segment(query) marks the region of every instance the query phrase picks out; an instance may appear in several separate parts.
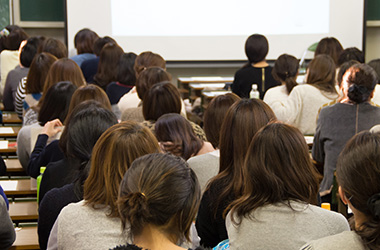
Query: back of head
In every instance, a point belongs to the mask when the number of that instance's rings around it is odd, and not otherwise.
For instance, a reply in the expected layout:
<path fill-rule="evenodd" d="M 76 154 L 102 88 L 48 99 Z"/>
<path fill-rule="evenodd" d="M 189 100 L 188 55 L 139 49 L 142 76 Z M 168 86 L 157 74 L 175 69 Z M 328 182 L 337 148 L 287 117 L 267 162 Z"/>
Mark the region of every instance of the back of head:
<path fill-rule="evenodd" d="M 339 57 L 337 66 L 339 66 L 339 67 L 344 63 L 349 61 L 352 60 L 358 61 L 360 63 L 364 63 L 364 55 L 362 51 L 355 47 L 351 47 L 349 48 L 345 48 L 347 49 L 343 50 Z"/>
<path fill-rule="evenodd" d="M 148 51 L 147 52 L 143 52 L 139 55 L 137 56 L 134 67 L 136 74 L 137 79 L 139 75 L 144 69 L 151 67 L 159 67 L 163 69 L 166 69 L 166 63 L 164 59 L 158 54 Z"/>
<path fill-rule="evenodd" d="M 310 158 L 307 144 L 302 134 L 297 128 L 281 123 L 271 123 L 264 127 L 256 134 L 252 140 L 248 150 L 243 168 L 244 174 L 244 189 L 242 197 L 233 203 L 231 212 L 236 214 L 240 218 L 247 215 L 257 208 L 267 204 L 273 204 L 281 202 L 287 203 L 292 200 L 315 204 L 317 200 L 318 186 L 315 169 Z"/>
<path fill-rule="evenodd" d="M 49 38 L 45 40 L 40 48 L 41 52 L 40 50 L 39 53 L 43 52 L 47 52 L 55 56 L 59 59 L 68 57 L 68 51 L 66 45 L 62 42 L 61 41 L 54 38 Z"/>
<path fill-rule="evenodd" d="M 378 80 L 378 84 L 380 84 L 380 59 L 376 59 L 372 60 L 367 64 L 374 69 L 377 74 L 379 82 Z"/>
<path fill-rule="evenodd" d="M 306 82 L 314 86 L 323 91 L 332 93 L 336 93 L 335 84 L 335 79 L 336 71 L 335 64 L 333 60 L 330 56 L 325 54 L 321 54 L 314 57 L 314 58 L 310 63 L 308 69 L 307 77 Z"/>
<path fill-rule="evenodd" d="M 130 229 L 129 233 L 131 237 L 139 235 L 146 226 L 151 225 L 161 230 L 175 244 L 180 240 L 186 239 L 190 242 L 189 233 L 191 224 L 194 219 L 197 212 L 200 200 L 200 187 L 196 176 L 192 169 L 188 167 L 187 163 L 179 157 L 166 154 L 151 154 L 136 159 L 125 175 L 121 184 L 119 193 L 118 204 L 120 214 L 124 228 Z"/>
<path fill-rule="evenodd" d="M 115 40 L 112 38 L 108 36 L 104 36 L 106 37 L 101 37 L 96 39 L 93 46 L 93 53 L 98 56 L 100 56 L 101 51 L 104 46 L 108 43 L 112 43 L 117 44 Z"/>
<path fill-rule="evenodd" d="M 177 156 L 179 156 L 187 160 L 192 156 L 196 155 L 203 146 L 203 142 L 196 136 L 190 123 L 185 118 L 178 114 L 171 113 L 163 115 L 159 118 L 155 124 L 155 134 L 158 140 L 161 144 L 165 152 L 169 152 Z"/>
<path fill-rule="evenodd" d="M 257 63 L 262 61 L 265 60 L 267 53 L 268 55 L 269 46 L 268 42 L 265 36 L 258 34 L 253 34 L 246 40 L 245 47 L 245 52 L 249 62 L 251 64 Z"/>
<path fill-rule="evenodd" d="M 299 63 L 298 59 L 293 56 L 287 54 L 283 54 L 278 57 L 278 58 L 275 63 L 272 72 L 272 74 L 275 79 L 276 80 L 280 82 L 285 82 L 285 85 L 287 89 L 288 93 L 290 93 L 293 88 L 297 85 L 296 78 L 298 74 Z"/>
<path fill-rule="evenodd" d="M 77 32 L 74 38 L 74 45 L 77 50 L 77 54 L 89 53 L 93 53 L 93 46 L 96 39 L 100 37 L 93 31 L 89 29 L 85 28 Z"/>
<path fill-rule="evenodd" d="M 353 60 L 349 60 L 351 61 L 348 61 L 344 63 L 340 66 L 339 71 L 337 75 L 337 82 L 339 87 L 341 87 L 342 86 L 343 76 L 350 67 L 354 65 L 359 63 L 360 62 Z"/>
<path fill-rule="evenodd" d="M 137 79 L 136 84 L 136 86 L 137 94 L 142 101 L 146 93 L 151 87 L 157 83 L 163 82 L 166 81 L 171 81 L 171 76 L 165 69 L 158 67 L 149 67 L 151 68 L 147 68 L 140 73 Z"/>
<path fill-rule="evenodd" d="M 228 94 L 218 96 L 212 99 L 208 105 L 206 110 L 204 114 L 204 131 L 206 135 L 208 141 L 212 144 L 214 148 L 219 148 L 219 144 L 220 132 L 225 116 L 229 108 L 236 102 L 241 99 L 236 94 L 230 93 L 226 93 Z"/>
<path fill-rule="evenodd" d="M 116 44 L 112 43 L 107 43 L 102 49 L 100 54 L 98 67 L 97 72 L 94 77 L 96 84 L 105 89 L 110 82 L 117 81 L 117 77 L 119 65 L 119 61 L 124 52 L 122 48 Z"/>
<path fill-rule="evenodd" d="M 147 120 L 155 121 L 161 116 L 165 114 L 171 113 L 175 113 L 179 114 L 181 110 L 181 101 L 180 94 L 178 90 L 174 85 L 169 82 L 161 82 L 163 83 L 158 83 L 151 87 L 145 95 L 143 101 L 143 111 L 144 119 Z"/>
<path fill-rule="evenodd" d="M 87 204 L 93 206 L 110 206 L 111 210 L 110 215 L 114 217 L 119 216 L 116 203 L 119 185 L 125 173 L 135 159 L 146 154 L 155 153 L 159 151 L 158 141 L 148 128 L 133 121 L 126 121 L 113 126 L 103 133 L 94 146 L 91 158 L 91 166 L 89 176 L 84 185 L 84 198 Z"/>
<path fill-rule="evenodd" d="M 361 237 L 364 243 L 368 249 L 379 249 L 380 245 L 380 184 L 379 180 L 380 176 L 380 133 L 361 132 L 353 137 L 346 145 L 338 158 L 336 174 L 338 182 L 346 197 L 354 208 L 363 213 L 365 220 L 359 229 L 353 225 L 353 228 Z"/>
<path fill-rule="evenodd" d="M 339 41 L 336 38 L 332 37 L 325 37 L 319 41 L 318 45 L 315 51 L 315 56 L 319 55 L 324 54 L 331 56 L 336 66 L 339 65 L 338 61 L 339 57 L 343 50 L 343 48 Z"/>
<path fill-rule="evenodd" d="M 27 94 L 35 93 L 39 93 L 43 92 L 45 82 L 50 68 L 55 61 L 57 61 L 57 58 L 49 53 L 48 53 L 42 52 L 44 53 L 36 54 L 30 66 L 30 69 L 28 73 L 27 78 L 25 89 Z"/>
<path fill-rule="evenodd" d="M 376 73 L 371 67 L 365 64 L 355 64 L 348 69 L 345 74 L 343 78 L 343 84 L 345 84 L 348 89 L 347 95 L 350 101 L 357 103 L 361 103 L 369 101 L 372 93 L 378 81 Z"/>
<path fill-rule="evenodd" d="M 27 34 L 22 28 L 18 27 L 19 28 L 12 29 L 10 32 L 8 36 L 7 35 L 4 41 L 3 40 L 4 49 L 11 50 L 19 50 L 20 45 L 22 41 L 27 40 L 29 36 Z"/>
<path fill-rule="evenodd" d="M 117 76 L 118 82 L 125 85 L 134 86 L 136 82 L 136 75 L 134 69 L 135 60 L 137 56 L 135 53 L 124 53 L 120 58 L 119 63 L 119 67 Z"/>
<path fill-rule="evenodd" d="M 41 104 L 38 116 L 38 120 L 41 126 L 42 126 L 47 122 L 58 118 L 59 120 L 64 121 L 67 115 L 70 103 L 71 98 L 73 94 L 77 87 L 70 82 L 66 81 L 57 83 L 47 90 L 45 97 Z"/>
<path fill-rule="evenodd" d="M 23 67 L 25 67 L 29 68 L 37 52 L 39 47 L 42 43 L 43 41 L 43 37 L 32 37 L 28 39 L 26 44 L 25 44 L 21 50 L 20 57 L 20 62 Z"/>

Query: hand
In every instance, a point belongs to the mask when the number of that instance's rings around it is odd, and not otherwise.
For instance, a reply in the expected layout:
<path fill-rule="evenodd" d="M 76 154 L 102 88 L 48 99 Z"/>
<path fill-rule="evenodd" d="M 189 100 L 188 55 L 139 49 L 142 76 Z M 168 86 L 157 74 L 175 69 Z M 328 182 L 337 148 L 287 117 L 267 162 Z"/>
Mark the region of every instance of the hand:
<path fill-rule="evenodd" d="M 42 131 L 42 134 L 45 134 L 49 136 L 47 137 L 52 137 L 56 135 L 58 133 L 62 131 L 62 129 L 61 127 L 63 126 L 60 120 L 59 119 L 55 119 L 55 120 L 50 121 L 45 124 Z"/>

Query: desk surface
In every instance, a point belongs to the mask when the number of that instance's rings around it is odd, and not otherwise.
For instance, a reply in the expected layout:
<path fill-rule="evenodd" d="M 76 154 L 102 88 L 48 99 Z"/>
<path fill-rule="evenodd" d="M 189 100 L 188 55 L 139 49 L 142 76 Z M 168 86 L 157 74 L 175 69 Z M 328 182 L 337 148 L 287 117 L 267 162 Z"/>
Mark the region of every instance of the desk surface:
<path fill-rule="evenodd" d="M 208 98 L 213 98 L 217 96 L 222 95 L 229 93 L 231 93 L 231 91 L 204 91 L 202 94 Z"/>
<path fill-rule="evenodd" d="M 213 77 L 178 77 L 178 81 L 182 83 L 220 83 L 233 82 L 234 78 L 235 77 L 225 77 L 215 76 Z"/>
<path fill-rule="evenodd" d="M 16 153 L 17 151 L 17 144 L 14 140 L 14 142 L 11 142 L 7 140 L 0 140 L 0 153 Z"/>
<path fill-rule="evenodd" d="M 13 137 L 17 137 L 18 134 L 21 128 L 20 126 L 14 126 L 16 127 L 11 126 L 13 127 L 3 126 L 5 127 L 0 127 L 0 138 Z"/>
<path fill-rule="evenodd" d="M 21 202 L 13 202 L 9 204 L 9 214 L 13 222 L 14 221 L 36 220 L 38 220 L 38 205 L 37 201 L 31 201 L 25 202 L 19 201 Z"/>
<path fill-rule="evenodd" d="M 3 113 L 3 123 L 6 124 L 22 124 L 22 120 L 20 119 L 16 113 Z"/>
<path fill-rule="evenodd" d="M 191 83 L 189 84 L 190 88 L 192 88 L 196 90 L 211 89 L 222 89 L 226 86 L 225 85 L 224 83 Z"/>
<path fill-rule="evenodd" d="M 21 164 L 18 159 L 4 159 L 5 165 L 6 163 L 7 172 L 22 172 L 26 171 L 22 168 Z"/>
<path fill-rule="evenodd" d="M 25 249 L 40 249 L 39 246 L 38 240 L 37 227 L 24 227 L 16 231 L 16 239 L 13 245 L 10 249 L 12 250 Z"/>
<path fill-rule="evenodd" d="M 20 180 L 4 180 L 0 181 L 0 184 L 4 190 L 4 192 L 7 196 L 10 195 L 34 195 L 38 194 L 36 188 L 31 188 L 31 179 L 24 179 Z"/>

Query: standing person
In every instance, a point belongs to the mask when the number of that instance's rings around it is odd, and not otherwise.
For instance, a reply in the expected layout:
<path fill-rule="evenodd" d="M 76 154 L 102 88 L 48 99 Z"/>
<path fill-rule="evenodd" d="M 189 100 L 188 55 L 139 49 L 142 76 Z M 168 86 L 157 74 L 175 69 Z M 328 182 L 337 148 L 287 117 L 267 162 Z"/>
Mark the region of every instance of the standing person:
<path fill-rule="evenodd" d="M 288 250 L 297 249 L 309 241 L 350 230 L 348 223 L 343 215 L 312 205 L 317 203 L 318 185 L 317 174 L 309 155 L 308 147 L 303 136 L 297 128 L 281 123 L 272 123 L 263 128 L 254 136 L 248 150 L 242 169 L 244 176 L 242 184 L 243 190 L 241 197 L 233 202 L 229 208 L 231 209 L 226 218 L 226 224 L 231 250 L 236 249 L 242 250 L 249 249 L 281 249 Z"/>
<path fill-rule="evenodd" d="M 233 83 L 231 87 L 233 92 L 242 98 L 249 98 L 249 94 L 252 88 L 252 84 L 256 84 L 258 88 L 260 95 L 260 99 L 263 99 L 265 92 L 270 88 L 280 84 L 273 78 L 272 73 L 272 68 L 266 61 L 266 57 L 268 53 L 269 47 L 268 41 L 265 36 L 258 34 L 253 34 L 246 40 L 245 47 L 245 52 L 248 58 L 248 63 L 236 72 Z"/>
<path fill-rule="evenodd" d="M 312 157 L 316 162 L 324 164 L 324 176 L 320 186 L 320 193 L 322 201 L 331 202 L 331 192 L 333 184 L 334 173 L 338 156 L 346 143 L 351 137 L 363 130 L 368 130 L 375 125 L 380 124 L 380 107 L 373 106 L 370 102 L 377 80 L 376 74 L 372 68 L 365 64 L 356 64 L 347 70 L 343 77 L 342 87 L 343 93 L 343 97 L 340 102 L 322 109 L 319 115 L 312 151 Z"/>
<path fill-rule="evenodd" d="M 123 180 L 120 185 L 118 199 L 118 207 L 123 227 L 132 240 L 133 245 L 120 246 L 113 249 L 115 250 L 128 249 L 184 249 L 176 244 L 183 241 L 190 241 L 190 229 L 196 214 L 199 205 L 200 197 L 200 188 L 196 175 L 187 165 L 183 159 L 167 154 L 151 154 L 139 158 L 134 161 L 124 176 Z"/>
<path fill-rule="evenodd" d="M 380 133 L 363 132 L 354 136 L 347 144 L 338 158 L 336 175 L 339 186 L 339 194 L 343 202 L 349 206 L 354 214 L 351 220 L 351 225 L 352 231 L 342 233 L 313 241 L 309 244 L 303 247 L 302 250 L 314 250 L 322 249 L 326 250 L 341 249 L 351 250 L 380 249 L 380 184 L 379 180 L 380 176 Z"/>

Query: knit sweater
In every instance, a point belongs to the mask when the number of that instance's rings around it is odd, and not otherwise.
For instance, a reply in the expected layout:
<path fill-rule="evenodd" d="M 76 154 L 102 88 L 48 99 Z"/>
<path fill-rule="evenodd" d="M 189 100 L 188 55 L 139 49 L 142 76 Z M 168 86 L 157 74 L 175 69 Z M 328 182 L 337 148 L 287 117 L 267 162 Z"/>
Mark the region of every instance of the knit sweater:
<path fill-rule="evenodd" d="M 9 72 L 7 76 L 4 89 L 3 98 L 4 110 L 11 111 L 15 111 L 15 107 L 14 104 L 16 93 L 20 80 L 28 75 L 29 68 L 26 68 L 18 66 L 17 67 Z"/>
<path fill-rule="evenodd" d="M 368 248 L 365 248 L 363 242 L 360 237 L 361 236 L 357 235 L 354 231 L 346 231 L 339 234 L 334 235 L 326 237 L 316 240 L 312 241 L 308 244 L 302 247 L 300 250 L 334 250 L 338 249 L 351 250 L 365 250 Z"/>

